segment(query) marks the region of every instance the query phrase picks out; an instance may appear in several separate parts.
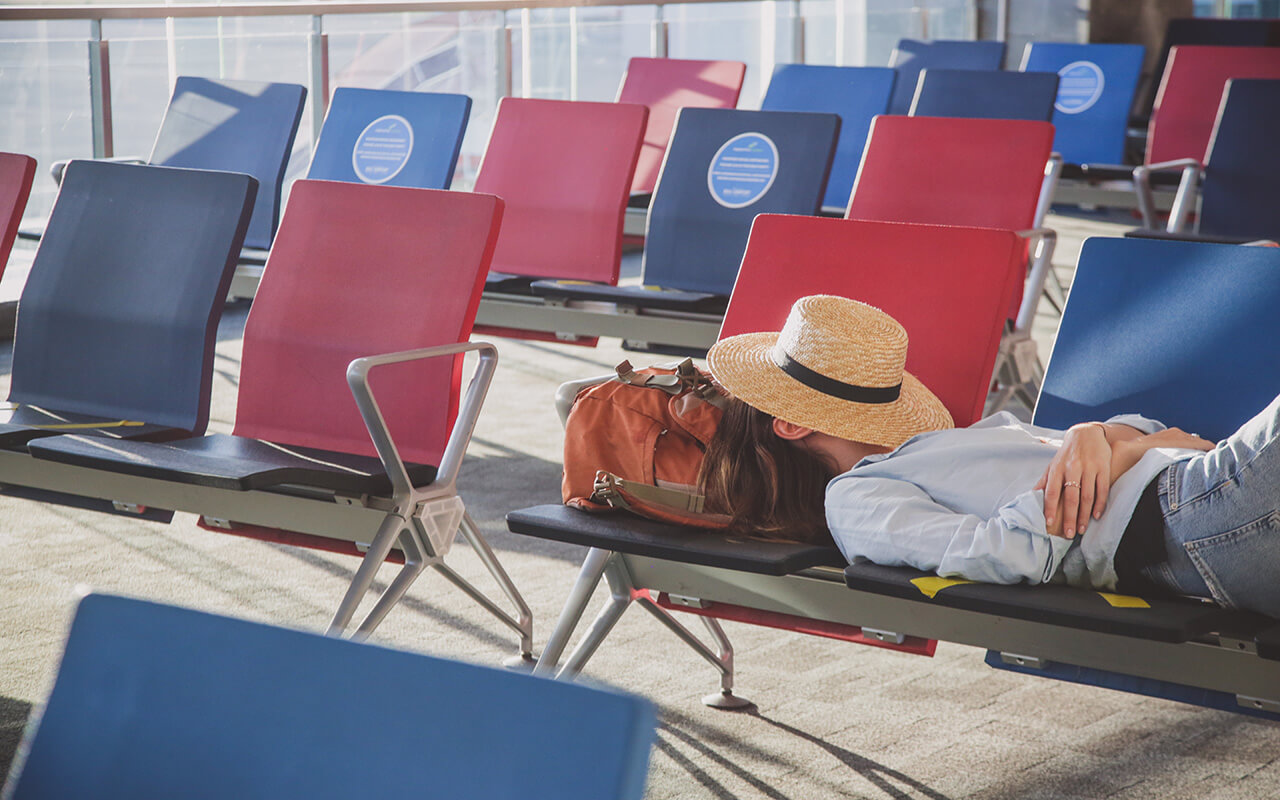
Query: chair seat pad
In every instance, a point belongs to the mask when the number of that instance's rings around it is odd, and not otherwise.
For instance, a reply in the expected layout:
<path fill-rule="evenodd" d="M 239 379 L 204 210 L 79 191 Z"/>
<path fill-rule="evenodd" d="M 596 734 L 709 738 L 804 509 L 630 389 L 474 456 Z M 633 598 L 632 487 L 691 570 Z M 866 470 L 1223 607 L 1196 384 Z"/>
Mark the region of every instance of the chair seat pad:
<path fill-rule="evenodd" d="M 554 299 L 607 302 L 643 308 L 690 312 L 723 314 L 728 302 L 728 297 L 718 294 L 632 285 L 622 286 L 612 286 L 581 281 L 547 280 L 537 280 L 529 286 L 534 295 Z"/>
<path fill-rule="evenodd" d="M 1187 599 L 1143 598 L 1104 594 L 1063 585 L 1005 585 L 960 582 L 938 589 L 938 576 L 918 570 L 860 562 L 845 569 L 846 584 L 853 589 L 964 610 L 1072 628 L 1152 640 L 1179 643 L 1218 628 L 1229 617 L 1254 617 L 1229 611 L 1207 603 Z M 937 592 L 931 597 L 924 593 L 926 589 Z"/>
<path fill-rule="evenodd" d="M 517 533 L 628 554 L 767 575 L 784 575 L 815 566 L 843 566 L 846 562 L 836 547 L 749 540 L 640 518 L 626 513 L 589 513 L 554 503 L 510 512 L 507 516 L 508 529 Z"/>
<path fill-rule="evenodd" d="M 221 434 L 212 434 L 162 443 L 106 441 L 100 438 L 72 435 L 53 437 L 32 443 L 30 450 L 34 457 L 84 467 L 213 488 L 248 491 L 290 484 L 354 494 L 388 494 L 391 486 L 378 459 L 315 449 L 280 445 L 260 440 Z M 409 476 L 415 485 L 424 485 L 434 479 L 435 467 L 408 464 Z"/>
<path fill-rule="evenodd" d="M 64 412 L 21 404 L 11 412 L 8 419 L 0 423 L 0 449 L 18 449 L 39 438 L 60 436 L 72 432 L 89 436 L 121 440 L 160 441 L 190 436 L 190 432 L 166 426 L 145 423 L 122 425 L 123 420 L 113 420 L 106 416 Z"/>
<path fill-rule="evenodd" d="M 497 272 L 489 272 L 486 277 L 484 291 L 505 294 L 530 295 L 530 284 L 537 279 L 531 276 Z"/>

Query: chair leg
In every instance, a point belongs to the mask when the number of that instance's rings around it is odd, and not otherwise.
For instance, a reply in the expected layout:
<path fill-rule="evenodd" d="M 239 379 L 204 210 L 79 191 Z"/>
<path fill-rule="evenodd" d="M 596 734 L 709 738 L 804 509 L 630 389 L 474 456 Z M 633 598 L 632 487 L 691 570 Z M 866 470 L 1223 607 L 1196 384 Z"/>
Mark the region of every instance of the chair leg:
<path fill-rule="evenodd" d="M 332 636 L 340 636 L 350 622 L 360 602 L 372 584 L 377 572 L 407 523 L 406 517 L 397 513 L 388 513 L 384 518 L 332 620 L 325 634 Z"/>
<path fill-rule="evenodd" d="M 611 596 L 609 601 L 596 617 L 588 631 L 570 655 L 565 664 L 556 674 L 556 679 L 569 679 L 575 677 L 582 670 L 633 600 L 633 586 L 619 558 L 610 558 L 604 567 L 604 575 L 609 585 Z"/>
<path fill-rule="evenodd" d="M 529 666 L 533 664 L 533 620 L 531 610 L 499 561 L 469 513 L 464 512 L 460 531 L 509 601 L 516 609 L 516 617 L 507 613 L 486 596 L 482 594 L 443 563 L 438 564 L 437 568 L 447 578 L 502 622 L 512 628 L 520 637 L 520 654 L 509 662 L 507 666 Z"/>
<path fill-rule="evenodd" d="M 416 537 L 407 528 L 400 537 L 401 548 L 405 555 L 405 562 L 351 638 L 355 640 L 365 640 L 402 597 L 431 561 L 427 556 Z"/>
<path fill-rule="evenodd" d="M 586 555 L 577 578 L 559 618 L 539 658 L 534 670 L 534 675 L 553 675 L 561 655 L 573 631 L 579 623 L 592 594 L 599 582 L 609 561 L 614 556 L 612 552 L 592 547 Z"/>
<path fill-rule="evenodd" d="M 716 618 L 703 616 L 701 619 L 716 643 L 718 650 L 714 651 L 699 639 L 666 610 L 647 597 L 638 597 L 637 602 L 677 636 L 717 669 L 721 675 L 721 691 L 703 697 L 702 702 L 711 707 L 726 710 L 737 710 L 753 706 L 752 702 L 733 694 L 734 672 L 733 647 Z"/>

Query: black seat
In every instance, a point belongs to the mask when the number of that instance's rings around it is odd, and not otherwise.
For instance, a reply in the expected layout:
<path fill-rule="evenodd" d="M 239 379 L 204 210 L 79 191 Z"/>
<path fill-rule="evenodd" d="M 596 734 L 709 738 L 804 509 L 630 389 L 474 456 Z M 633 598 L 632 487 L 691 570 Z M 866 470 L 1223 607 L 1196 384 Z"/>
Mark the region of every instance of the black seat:
<path fill-rule="evenodd" d="M 629 554 L 766 575 L 785 575 L 816 566 L 841 567 L 847 562 L 835 547 L 746 539 L 643 519 L 624 514 L 592 514 L 558 504 L 537 506 L 510 512 L 506 518 L 510 531 L 547 539 Z"/>
<path fill-rule="evenodd" d="M 352 494 L 388 494 L 392 487 L 378 458 L 311 448 L 288 446 L 255 439 L 212 433 L 203 437 L 184 439 L 162 444 L 104 440 L 98 437 L 67 435 L 32 442 L 28 447 L 37 458 L 91 468 L 101 467 L 104 456 L 110 458 L 115 472 L 214 488 L 247 491 L 288 484 L 294 484 Z M 410 478 L 417 485 L 425 485 L 435 479 L 435 466 L 406 464 Z"/>
<path fill-rule="evenodd" d="M 861 562 L 845 568 L 845 581 L 850 588 L 910 600 L 916 600 L 959 609 L 1104 633 L 1170 642 L 1183 642 L 1215 629 L 1229 613 L 1211 604 L 1191 600 L 1146 598 L 1112 595 L 1061 585 L 1000 585 L 948 580 L 923 571 Z"/>

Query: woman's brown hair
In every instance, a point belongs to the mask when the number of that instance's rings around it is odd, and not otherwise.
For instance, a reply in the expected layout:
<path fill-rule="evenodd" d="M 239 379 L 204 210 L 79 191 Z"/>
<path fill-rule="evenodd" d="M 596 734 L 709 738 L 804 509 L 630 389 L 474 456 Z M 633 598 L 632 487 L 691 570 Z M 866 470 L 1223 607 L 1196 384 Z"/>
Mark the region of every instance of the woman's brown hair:
<path fill-rule="evenodd" d="M 700 491 L 706 496 L 706 511 L 730 515 L 734 519 L 730 532 L 738 535 L 819 544 L 831 544 L 824 513 L 825 486 L 836 475 L 833 466 L 800 443 L 786 440 L 774 434 L 773 417 L 731 397 L 714 436 L 707 449 L 699 478 Z"/>

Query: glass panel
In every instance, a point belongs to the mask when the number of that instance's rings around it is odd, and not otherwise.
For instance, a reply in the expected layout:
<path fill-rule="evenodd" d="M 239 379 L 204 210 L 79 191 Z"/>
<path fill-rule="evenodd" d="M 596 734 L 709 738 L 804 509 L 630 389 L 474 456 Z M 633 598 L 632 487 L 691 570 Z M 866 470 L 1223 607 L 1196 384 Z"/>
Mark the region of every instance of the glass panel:
<path fill-rule="evenodd" d="M 294 83 L 309 87 L 309 34 L 312 22 L 310 17 L 285 16 L 260 18 L 209 18 L 162 20 L 105 20 L 102 35 L 110 41 L 113 120 L 116 155 L 148 157 L 172 90 L 172 81 L 179 76 L 196 76 L 237 80 Z M 308 96 L 286 171 L 285 194 L 294 180 L 306 174 L 313 143 L 312 98 Z"/>
<path fill-rule="evenodd" d="M 87 22 L 26 22 L 20 23 L 0 23 L 0 103 L 0 150 L 25 154 L 37 159 L 37 172 L 25 214 L 28 219 L 44 218 L 50 210 L 57 188 L 49 174 L 49 166 L 56 160 L 92 156 L 92 133 L 87 75 L 88 65 Z"/>

